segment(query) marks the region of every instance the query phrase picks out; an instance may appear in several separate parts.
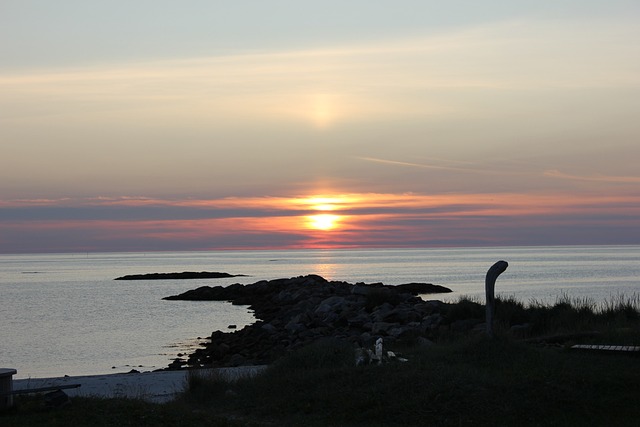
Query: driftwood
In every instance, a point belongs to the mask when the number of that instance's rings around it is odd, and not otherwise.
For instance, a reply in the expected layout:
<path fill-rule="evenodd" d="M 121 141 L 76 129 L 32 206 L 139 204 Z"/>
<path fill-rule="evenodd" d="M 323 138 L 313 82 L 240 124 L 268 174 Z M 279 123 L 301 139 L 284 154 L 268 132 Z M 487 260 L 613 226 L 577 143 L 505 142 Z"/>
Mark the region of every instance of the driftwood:
<path fill-rule="evenodd" d="M 508 266 L 507 262 L 502 260 L 497 262 L 488 270 L 485 281 L 486 301 L 486 331 L 489 336 L 492 337 L 494 333 L 493 328 L 493 323 L 495 312 L 495 298 L 494 294 L 495 284 L 497 277 L 506 270 Z"/>

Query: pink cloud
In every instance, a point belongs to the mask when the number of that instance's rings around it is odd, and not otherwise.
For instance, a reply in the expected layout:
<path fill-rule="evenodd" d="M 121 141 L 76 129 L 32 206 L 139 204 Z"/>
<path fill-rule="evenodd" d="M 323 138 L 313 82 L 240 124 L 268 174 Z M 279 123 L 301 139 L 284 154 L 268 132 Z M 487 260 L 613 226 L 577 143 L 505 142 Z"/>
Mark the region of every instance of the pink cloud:
<path fill-rule="evenodd" d="M 554 244 L 640 243 L 640 196 L 604 195 L 575 196 L 570 194 L 451 194 L 437 195 L 364 193 L 293 197 L 232 198 L 212 200 L 170 200 L 143 198 L 97 198 L 81 200 L 14 201 L 4 202 L 0 211 L 0 252 L 74 251 L 79 250 L 127 250 L 237 249 L 327 247 L 404 247 Z M 336 217 L 336 227 L 328 230 L 314 229 L 309 222 L 308 216 L 329 211 Z"/>

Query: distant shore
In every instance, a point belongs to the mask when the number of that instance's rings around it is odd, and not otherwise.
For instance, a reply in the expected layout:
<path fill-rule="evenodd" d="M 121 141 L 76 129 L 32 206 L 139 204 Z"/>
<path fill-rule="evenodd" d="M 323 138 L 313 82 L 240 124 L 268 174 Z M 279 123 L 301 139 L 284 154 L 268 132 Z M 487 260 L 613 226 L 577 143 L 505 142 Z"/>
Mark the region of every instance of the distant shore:
<path fill-rule="evenodd" d="M 191 272 L 188 271 L 184 272 L 160 273 L 151 273 L 127 275 L 115 278 L 114 280 L 172 280 L 195 279 L 208 279 L 223 278 L 242 277 L 246 277 L 246 275 L 239 274 L 235 275 L 223 272 L 209 272 L 205 271 L 201 272 Z"/>

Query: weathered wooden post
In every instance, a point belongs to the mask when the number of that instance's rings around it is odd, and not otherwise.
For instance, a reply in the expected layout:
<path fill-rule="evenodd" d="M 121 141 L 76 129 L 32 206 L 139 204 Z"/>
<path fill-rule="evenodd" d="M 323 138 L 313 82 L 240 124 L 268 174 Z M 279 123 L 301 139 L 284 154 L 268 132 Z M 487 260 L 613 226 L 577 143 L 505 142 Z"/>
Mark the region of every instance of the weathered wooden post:
<path fill-rule="evenodd" d="M 506 270 L 508 266 L 507 262 L 502 260 L 497 262 L 488 270 L 485 281 L 486 301 L 486 332 L 491 338 L 494 335 L 493 326 L 495 310 L 495 300 L 494 293 L 495 283 L 498 276 Z"/>
<path fill-rule="evenodd" d="M 14 369 L 0 368 L 0 411 L 7 409 L 13 406 L 13 381 L 12 376 L 18 372 Z"/>

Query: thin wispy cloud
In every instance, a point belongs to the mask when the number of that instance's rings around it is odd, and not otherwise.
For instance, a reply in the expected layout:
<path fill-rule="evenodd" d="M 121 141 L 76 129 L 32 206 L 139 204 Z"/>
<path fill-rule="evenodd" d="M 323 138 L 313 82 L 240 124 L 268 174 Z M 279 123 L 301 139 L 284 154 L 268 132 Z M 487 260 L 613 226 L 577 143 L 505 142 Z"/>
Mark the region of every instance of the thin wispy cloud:
<path fill-rule="evenodd" d="M 434 36 L 406 38 L 352 46 L 292 51 L 277 51 L 186 59 L 175 59 L 103 65 L 72 69 L 35 70 L 12 74 L 0 74 L 0 92 L 5 100 L 21 104 L 51 96 L 74 103 L 100 101 L 88 109 L 158 109 L 146 104 L 153 101 L 168 109 L 172 103 L 177 108 L 206 101 L 208 108 L 226 107 L 220 111 L 259 111 L 263 114 L 293 115 L 299 108 L 286 106 L 313 101 L 305 98 L 320 93 L 339 94 L 351 107 L 342 114 L 369 117 L 374 114 L 415 114 L 421 111 L 451 113 L 457 107 L 441 103 L 429 105 L 403 93 L 404 101 L 389 106 L 389 91 L 408 90 L 476 89 L 525 90 L 556 87 L 640 86 L 640 79 L 634 71 L 639 64 L 633 41 L 633 27 L 603 22 L 580 24 L 524 21 L 503 23 Z M 549 47 L 538 35 L 542 32 L 558 41 L 549 58 Z M 48 114 L 64 114 L 59 104 L 57 110 L 49 110 Z M 606 31 L 607 46 L 602 46 L 602 34 Z M 614 52 L 607 47 L 614 41 L 618 46 Z M 19 110 L 2 118 L 6 120 L 19 114 Z"/>
<path fill-rule="evenodd" d="M 443 164 L 410 162 L 385 159 L 370 157 L 357 157 L 359 159 L 370 162 L 397 166 L 446 171 L 475 174 L 490 175 L 508 175 L 521 174 L 514 171 L 500 170 L 496 170 L 487 165 L 485 168 L 456 166 Z M 469 165 L 474 165 L 469 162 L 455 162 L 459 165 L 461 163 Z"/>
<path fill-rule="evenodd" d="M 610 183 L 631 184 L 640 183 L 640 177 L 636 176 L 615 176 L 598 174 L 594 175 L 577 175 L 569 174 L 556 170 L 549 170 L 544 172 L 544 176 L 565 180 Z"/>

